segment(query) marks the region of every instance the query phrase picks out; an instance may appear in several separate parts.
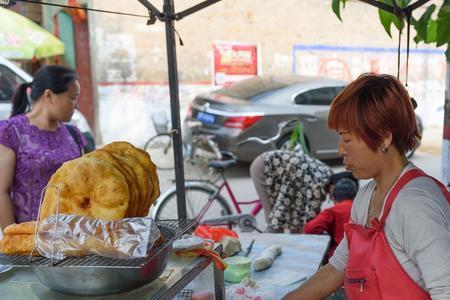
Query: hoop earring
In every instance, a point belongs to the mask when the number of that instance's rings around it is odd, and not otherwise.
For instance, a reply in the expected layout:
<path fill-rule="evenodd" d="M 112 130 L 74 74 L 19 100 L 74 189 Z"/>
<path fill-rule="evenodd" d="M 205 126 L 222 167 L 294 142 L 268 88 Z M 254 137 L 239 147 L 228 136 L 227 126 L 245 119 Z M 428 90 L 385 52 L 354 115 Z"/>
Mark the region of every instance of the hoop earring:
<path fill-rule="evenodd" d="M 381 150 L 382 153 L 385 154 L 388 152 L 388 147 L 382 147 Z"/>

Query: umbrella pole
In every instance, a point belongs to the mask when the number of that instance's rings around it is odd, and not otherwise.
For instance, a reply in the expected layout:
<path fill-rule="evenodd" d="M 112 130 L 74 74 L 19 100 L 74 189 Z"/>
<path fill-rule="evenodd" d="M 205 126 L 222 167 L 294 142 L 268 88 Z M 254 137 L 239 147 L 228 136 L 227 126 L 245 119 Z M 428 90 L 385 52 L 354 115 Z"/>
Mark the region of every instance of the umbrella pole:
<path fill-rule="evenodd" d="M 204 8 L 222 0 L 206 0 L 175 15 L 174 0 L 164 0 L 163 14 L 147 0 L 137 0 L 148 9 L 150 16 L 147 25 L 155 24 L 156 20 L 165 22 L 166 40 L 170 97 L 172 128 L 173 133 L 172 135 L 174 150 L 175 173 L 178 219 L 187 219 L 185 195 L 185 184 L 183 160 L 183 155 L 182 138 L 180 116 L 179 93 L 176 49 L 175 36 L 174 21 L 179 20 Z"/>
<path fill-rule="evenodd" d="M 176 52 L 175 34 L 174 25 L 174 19 L 167 17 L 165 19 L 167 56 L 168 62 L 168 71 L 170 94 L 171 115 L 173 135 L 172 134 L 173 143 L 175 170 L 176 191 L 177 197 L 177 210 L 179 219 L 186 219 L 187 217 L 186 211 L 185 190 L 185 184 L 182 147 L 182 138 L 180 116 L 179 91 Z M 165 16 L 174 16 L 174 0 L 164 0 L 164 6 L 163 11 Z"/>

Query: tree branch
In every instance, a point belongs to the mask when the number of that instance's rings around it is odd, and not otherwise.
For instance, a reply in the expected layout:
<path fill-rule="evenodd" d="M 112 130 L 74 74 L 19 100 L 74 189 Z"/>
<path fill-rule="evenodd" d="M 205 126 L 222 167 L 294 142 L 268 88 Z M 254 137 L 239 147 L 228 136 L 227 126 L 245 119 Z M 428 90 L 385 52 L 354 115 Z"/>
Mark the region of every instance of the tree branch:
<path fill-rule="evenodd" d="M 200 10 L 209 6 L 217 2 L 222 1 L 220 0 L 206 0 L 196 5 L 181 12 L 175 14 L 175 18 L 176 20 L 180 20 L 185 17 Z"/>
<path fill-rule="evenodd" d="M 384 3 L 380 2 L 376 0 L 359 0 L 361 1 L 369 4 L 378 8 L 389 12 L 393 14 L 397 14 L 395 13 L 395 9 L 394 7 Z"/>
<path fill-rule="evenodd" d="M 369 4 L 383 10 L 387 11 L 396 15 L 400 17 L 400 14 L 404 13 L 407 9 L 411 12 L 421 6 L 430 1 L 431 0 L 418 0 L 414 3 L 405 8 L 402 9 L 397 7 L 395 1 L 393 2 L 395 6 L 395 7 L 378 1 L 376 0 L 359 0 L 361 1 Z"/>
<path fill-rule="evenodd" d="M 411 10 L 412 11 L 430 1 L 428 0 L 419 0 L 414 3 L 408 6 L 407 8 Z"/>

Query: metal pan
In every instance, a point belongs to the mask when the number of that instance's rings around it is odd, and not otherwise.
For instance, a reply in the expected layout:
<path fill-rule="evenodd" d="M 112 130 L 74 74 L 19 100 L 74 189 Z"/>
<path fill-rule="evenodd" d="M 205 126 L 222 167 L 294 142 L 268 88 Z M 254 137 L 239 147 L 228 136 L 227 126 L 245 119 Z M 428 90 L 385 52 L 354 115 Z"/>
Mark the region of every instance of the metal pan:
<path fill-rule="evenodd" d="M 34 273 L 41 283 L 50 289 L 60 292 L 77 295 L 97 295 L 117 293 L 134 289 L 146 284 L 154 280 L 160 276 L 166 267 L 172 247 L 172 243 L 169 244 L 144 266 L 140 268 L 131 267 L 127 268 L 123 266 L 118 268 L 96 266 L 94 259 L 91 266 L 65 266 L 57 267 L 39 266 L 33 267 Z"/>
<path fill-rule="evenodd" d="M 173 242 L 196 224 L 196 220 L 158 220 L 158 226 L 165 239 L 163 243 L 152 248 L 147 258 L 137 259 L 114 259 L 97 256 L 75 259 L 67 259 L 59 263 L 55 266 L 45 265 L 41 263 L 33 267 L 35 274 L 42 284 L 51 289 L 59 292 L 77 295 L 96 295 L 109 294 L 127 291 L 140 287 L 156 279 L 162 274 L 166 267 L 171 253 Z"/>
<path fill-rule="evenodd" d="M 154 246 L 145 258 L 131 259 L 114 259 L 95 255 L 76 258 L 67 258 L 55 264 L 52 260 L 44 257 L 34 257 L 30 260 L 28 256 L 0 254 L 0 265 L 25 268 L 29 267 L 33 268 L 35 274 L 42 284 L 55 291 L 77 295 L 99 295 L 116 293 L 131 290 L 151 282 L 160 276 L 166 267 L 172 248 L 173 241 L 177 239 L 197 225 L 197 220 L 157 220 L 158 227 L 165 238 L 162 244 Z"/>

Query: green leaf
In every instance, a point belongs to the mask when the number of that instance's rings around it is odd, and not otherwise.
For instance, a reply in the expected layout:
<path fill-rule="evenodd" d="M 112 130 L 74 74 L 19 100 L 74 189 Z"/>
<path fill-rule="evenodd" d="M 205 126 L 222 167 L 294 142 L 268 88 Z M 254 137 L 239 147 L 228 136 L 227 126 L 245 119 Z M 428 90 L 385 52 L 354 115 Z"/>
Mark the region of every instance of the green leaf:
<path fill-rule="evenodd" d="M 396 1 L 397 5 L 401 8 L 404 8 L 408 6 L 410 4 L 411 0 L 398 0 Z"/>
<path fill-rule="evenodd" d="M 345 5 L 347 0 L 332 0 L 332 9 L 335 14 L 342 23 L 342 19 L 340 13 L 340 3 L 342 3 L 342 7 L 345 8 Z"/>
<path fill-rule="evenodd" d="M 292 151 L 295 147 L 299 139 L 299 125 L 296 125 L 296 126 L 291 134 L 289 143 L 287 149 L 288 150 Z"/>
<path fill-rule="evenodd" d="M 342 1 L 338 0 L 333 0 L 332 3 L 332 9 L 335 14 L 342 23 L 342 20 L 340 14 L 340 2 Z"/>
<path fill-rule="evenodd" d="M 436 7 L 433 3 L 426 10 L 420 18 L 419 20 L 415 21 L 412 22 L 414 27 L 416 31 L 416 37 L 415 35 L 414 40 L 417 44 L 421 41 L 427 42 L 428 38 L 429 26 L 431 20 L 431 16 L 434 11 L 435 11 Z"/>
<path fill-rule="evenodd" d="M 450 5 L 448 4 L 442 6 L 441 7 L 438 13 L 438 17 L 441 18 L 446 18 L 450 17 Z"/>
<path fill-rule="evenodd" d="M 437 34 L 437 21 L 435 20 L 430 20 L 428 26 L 427 38 L 425 41 L 425 43 L 432 43 L 436 42 Z"/>
<path fill-rule="evenodd" d="M 391 13 L 381 9 L 379 9 L 379 17 L 382 24 L 384 28 L 388 35 L 392 38 L 391 29 L 391 25 L 394 24 L 396 28 L 400 30 L 402 29 L 404 25 L 404 21 L 399 19 L 397 16 Z M 381 2 L 388 5 L 393 6 L 393 0 L 381 0 L 378 2 Z M 397 1 L 399 6 L 402 7 L 408 3 L 408 1 L 402 0 L 401 1 Z"/>
<path fill-rule="evenodd" d="M 442 6 L 438 14 L 437 24 L 436 39 L 436 43 L 437 47 L 444 45 L 446 43 L 450 42 L 450 5 L 445 5 L 443 6 Z"/>
<path fill-rule="evenodd" d="M 417 30 L 417 26 L 421 26 L 418 23 L 418 21 L 414 20 L 414 17 L 411 24 L 415 29 L 416 31 L 416 35 L 413 39 L 416 44 L 418 44 L 420 42 L 425 40 L 426 38 L 426 36 L 420 34 L 418 28 Z"/>
<path fill-rule="evenodd" d="M 298 123 L 295 127 L 290 137 L 290 141 L 287 149 L 292 151 L 298 143 L 299 144 L 300 144 L 304 153 L 308 154 L 309 153 L 309 149 L 307 148 L 305 139 L 304 134 L 304 130 L 303 125 L 302 123 Z"/>

